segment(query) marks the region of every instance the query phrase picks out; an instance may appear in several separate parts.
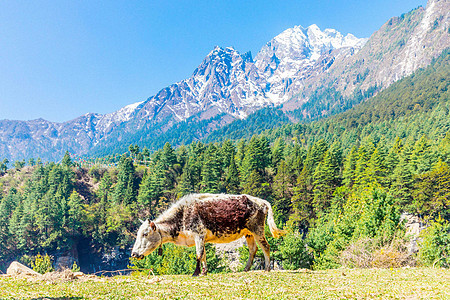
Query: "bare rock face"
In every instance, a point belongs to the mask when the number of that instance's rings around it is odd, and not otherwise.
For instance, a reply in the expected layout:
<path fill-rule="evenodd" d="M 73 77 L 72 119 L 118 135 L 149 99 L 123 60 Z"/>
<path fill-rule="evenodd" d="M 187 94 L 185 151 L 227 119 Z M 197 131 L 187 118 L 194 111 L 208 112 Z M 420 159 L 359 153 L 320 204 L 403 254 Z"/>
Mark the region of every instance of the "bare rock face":
<path fill-rule="evenodd" d="M 21 274 L 25 275 L 42 276 L 39 273 L 16 261 L 15 261 L 11 263 L 7 270 L 7 274 L 10 275 L 17 275 Z"/>
<path fill-rule="evenodd" d="M 76 261 L 74 257 L 72 256 L 61 256 L 57 258 L 55 265 L 56 265 L 56 269 L 59 271 L 67 269 L 71 269 L 75 261 Z"/>
<path fill-rule="evenodd" d="M 421 221 L 419 217 L 411 214 L 403 213 L 401 216 L 401 220 L 405 222 L 406 233 L 404 234 L 409 238 L 409 242 L 406 246 L 408 251 L 408 254 L 413 254 L 419 251 L 419 247 L 418 244 L 421 240 L 420 235 L 421 231 L 425 229 L 426 227 Z"/>

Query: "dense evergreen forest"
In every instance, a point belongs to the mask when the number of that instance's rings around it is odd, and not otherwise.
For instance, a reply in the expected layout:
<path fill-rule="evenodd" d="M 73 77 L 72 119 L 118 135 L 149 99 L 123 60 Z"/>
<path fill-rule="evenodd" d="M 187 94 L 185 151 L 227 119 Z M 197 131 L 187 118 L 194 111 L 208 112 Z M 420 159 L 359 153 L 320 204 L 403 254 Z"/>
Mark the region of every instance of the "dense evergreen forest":
<path fill-rule="evenodd" d="M 284 268 L 312 267 L 317 269 L 337 267 L 343 265 L 364 267 L 400 266 L 413 263 L 448 267 L 450 263 L 450 179 L 449 52 L 446 51 L 428 67 L 398 82 L 375 97 L 346 112 L 327 119 L 307 124 L 289 124 L 251 136 L 247 134 L 241 139 L 206 143 L 197 141 L 175 148 L 168 143 L 153 153 L 136 145 L 130 145 L 129 151 L 121 156 L 116 166 L 95 164 L 88 168 L 73 161 L 67 152 L 60 163 L 42 163 L 39 159 L 19 162 L 8 168 L 9 161 L 0 162 L 0 261 L 4 263 L 18 257 L 65 250 L 86 239 L 98 249 L 117 247 L 127 249 L 134 240 L 133 235 L 139 223 L 138 218 L 154 218 L 183 195 L 199 192 L 218 193 L 246 193 L 266 199 L 272 203 L 278 225 L 287 228 L 290 234 L 279 240 L 269 239 L 275 259 L 281 261 Z M 192 250 L 171 247 L 165 259 L 152 255 L 144 262 L 134 264 L 140 266 L 159 265 L 159 273 L 190 273 L 189 267 L 179 269 L 190 260 Z M 427 225 L 419 252 L 411 256 L 405 249 L 405 235 L 402 216 L 405 212 L 416 215 Z M 209 251 L 209 259 L 219 265 L 213 251 Z M 170 261 L 178 254 L 177 264 Z"/>

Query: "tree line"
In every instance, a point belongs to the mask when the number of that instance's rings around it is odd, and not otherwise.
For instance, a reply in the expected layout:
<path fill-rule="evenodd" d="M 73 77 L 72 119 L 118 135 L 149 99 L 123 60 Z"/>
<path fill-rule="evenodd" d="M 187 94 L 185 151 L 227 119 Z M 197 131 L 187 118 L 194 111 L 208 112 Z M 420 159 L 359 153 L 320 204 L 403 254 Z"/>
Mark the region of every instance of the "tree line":
<path fill-rule="evenodd" d="M 66 249 L 83 237 L 88 238 L 101 247 L 128 247 L 133 240 L 132 234 L 138 226 L 138 218 L 154 218 L 180 197 L 190 193 L 246 193 L 266 199 L 272 203 L 277 223 L 308 240 L 309 252 L 317 266 L 339 266 L 339 256 L 356 236 L 373 237 L 383 233 L 384 242 L 391 241 L 400 226 L 400 213 L 405 212 L 419 215 L 425 220 L 450 219 L 450 132 L 441 139 L 436 141 L 423 136 L 416 140 L 397 138 L 390 148 L 384 140 L 375 141 L 368 138 L 346 150 L 338 141 L 329 144 L 322 138 L 307 148 L 296 140 L 285 140 L 279 137 L 272 145 L 265 135 L 254 136 L 249 140 L 229 141 L 205 144 L 199 141 L 175 149 L 167 142 L 163 148 L 153 153 L 145 164 L 134 164 L 134 157 L 144 155 L 137 145 L 130 145 L 130 153 L 122 155 L 117 167 L 105 168 L 95 166 L 88 170 L 76 167 L 67 153 L 61 163 L 51 163 L 44 165 L 40 162 L 29 168 L 30 177 L 22 182 L 7 181 L 22 171 L 11 170 L 11 175 L 2 177 L 3 190 L 0 205 L 0 255 L 3 260 L 12 256 Z M 334 251 L 330 262 L 330 248 L 338 239 L 343 239 Z M 79 182 L 84 175 L 92 182 L 87 187 Z"/>

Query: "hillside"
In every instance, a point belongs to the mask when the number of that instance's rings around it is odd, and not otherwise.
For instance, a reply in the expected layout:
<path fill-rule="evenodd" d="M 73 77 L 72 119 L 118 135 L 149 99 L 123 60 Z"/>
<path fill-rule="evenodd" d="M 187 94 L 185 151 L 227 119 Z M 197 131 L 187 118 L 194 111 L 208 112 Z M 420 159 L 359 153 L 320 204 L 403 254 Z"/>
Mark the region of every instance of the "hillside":
<path fill-rule="evenodd" d="M 321 120 L 305 124 L 286 124 L 263 133 L 273 140 L 283 136 L 287 141 L 299 135 L 308 146 L 322 138 L 330 142 L 339 140 L 346 149 L 350 148 L 356 141 L 360 141 L 371 136 L 375 140 L 383 138 L 388 142 L 393 143 L 396 137 L 417 138 L 424 134 L 433 139 L 443 137 L 450 128 L 449 117 L 449 106 L 450 94 L 449 90 L 450 80 L 450 50 L 447 49 L 426 68 L 420 69 L 413 74 L 393 84 L 389 88 L 366 100 L 362 103 L 347 111 Z M 258 133 L 265 131 L 258 119 L 270 120 L 269 123 L 287 122 L 286 115 L 279 110 L 274 110 L 275 113 L 265 115 L 261 117 L 250 115 L 247 119 L 234 122 L 212 133 L 207 140 L 212 141 L 231 139 L 235 140 L 251 137 L 252 132 Z"/>
<path fill-rule="evenodd" d="M 450 46 L 449 26 L 450 22 L 450 2 L 430 0 L 425 8 L 420 7 L 398 17 L 393 17 L 371 36 L 362 49 L 353 55 L 347 55 L 338 63 L 333 63 L 327 71 L 315 78 L 305 79 L 302 84 L 305 88 L 298 93 L 289 101 L 283 105 L 285 110 L 292 111 L 291 115 L 298 119 L 314 119 L 335 113 L 341 112 L 370 96 L 375 92 L 386 88 L 396 81 L 411 74 L 418 69 L 426 66 L 445 49 Z"/>

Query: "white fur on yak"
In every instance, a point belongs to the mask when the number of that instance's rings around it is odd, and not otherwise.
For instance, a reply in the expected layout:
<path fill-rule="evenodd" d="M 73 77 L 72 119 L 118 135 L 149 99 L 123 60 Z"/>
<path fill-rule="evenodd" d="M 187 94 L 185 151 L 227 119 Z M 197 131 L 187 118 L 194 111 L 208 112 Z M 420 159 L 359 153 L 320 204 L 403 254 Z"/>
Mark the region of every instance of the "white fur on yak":
<path fill-rule="evenodd" d="M 138 231 L 136 240 L 132 250 L 132 257 L 140 259 L 149 254 L 164 243 L 170 242 L 178 245 L 189 246 L 196 246 L 197 265 L 193 276 L 198 276 L 200 272 L 200 263 L 202 263 L 202 274 L 206 276 L 207 270 L 205 248 L 205 243 L 227 243 L 235 240 L 245 235 L 249 250 L 249 258 L 244 271 L 250 270 L 257 248 L 256 242 L 261 248 L 265 257 L 265 270 L 270 271 L 270 262 L 269 245 L 265 239 L 264 228 L 266 216 L 271 234 L 277 238 L 284 234 L 283 230 L 278 229 L 274 221 L 272 207 L 268 201 L 248 195 L 202 194 L 192 194 L 183 197 L 154 221 L 144 221 Z"/>

